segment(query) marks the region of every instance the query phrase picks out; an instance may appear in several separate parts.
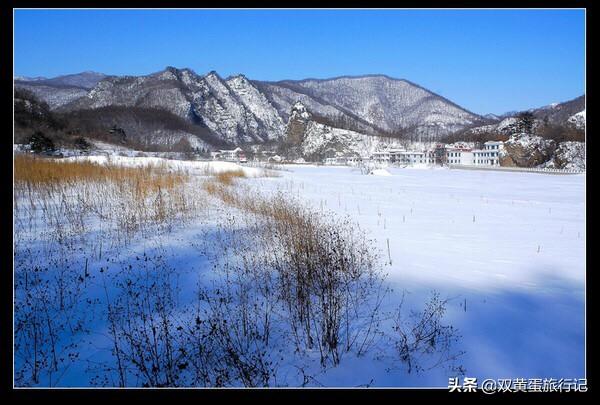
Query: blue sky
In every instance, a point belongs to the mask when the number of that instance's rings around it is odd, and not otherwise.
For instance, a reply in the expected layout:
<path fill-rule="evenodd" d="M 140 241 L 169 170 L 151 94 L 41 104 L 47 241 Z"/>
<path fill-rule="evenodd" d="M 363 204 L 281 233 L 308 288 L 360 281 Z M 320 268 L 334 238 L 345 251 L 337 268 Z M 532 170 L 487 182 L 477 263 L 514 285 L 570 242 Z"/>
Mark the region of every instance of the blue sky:
<path fill-rule="evenodd" d="M 214 70 L 224 77 L 241 72 L 251 79 L 274 80 L 328 77 L 379 73 L 412 81 L 441 95 L 476 113 L 501 113 L 511 110 L 520 110 L 574 98 L 585 93 L 585 14 L 583 10 L 15 10 L 14 75 L 50 77 L 89 70 L 118 75 L 142 75 L 160 70 L 167 66 L 188 67 L 201 74 Z"/>

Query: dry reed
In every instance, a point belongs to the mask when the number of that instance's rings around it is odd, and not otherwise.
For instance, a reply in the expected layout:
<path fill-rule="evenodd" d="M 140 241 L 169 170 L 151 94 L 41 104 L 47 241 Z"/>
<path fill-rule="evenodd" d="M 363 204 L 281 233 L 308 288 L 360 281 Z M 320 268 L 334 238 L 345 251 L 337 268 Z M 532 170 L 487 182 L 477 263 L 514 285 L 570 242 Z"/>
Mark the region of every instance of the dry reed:
<path fill-rule="evenodd" d="M 37 187 L 74 184 L 82 182 L 105 182 L 135 184 L 136 192 L 145 194 L 162 189 L 170 189 L 183 183 L 187 180 L 187 176 L 180 172 L 168 172 L 165 165 L 148 165 L 137 167 L 129 167 L 107 164 L 105 165 L 88 161 L 69 161 L 46 158 L 35 157 L 27 155 L 17 155 L 14 159 L 14 180 L 15 186 L 26 185 Z"/>

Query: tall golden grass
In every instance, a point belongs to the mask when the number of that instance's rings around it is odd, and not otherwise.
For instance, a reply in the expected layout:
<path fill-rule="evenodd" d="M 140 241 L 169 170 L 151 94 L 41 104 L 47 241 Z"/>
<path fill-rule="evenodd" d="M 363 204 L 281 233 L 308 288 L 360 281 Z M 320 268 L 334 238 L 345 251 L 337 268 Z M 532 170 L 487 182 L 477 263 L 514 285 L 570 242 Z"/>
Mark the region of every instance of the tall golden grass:
<path fill-rule="evenodd" d="M 146 228 L 150 231 L 153 225 L 158 225 L 164 228 L 183 221 L 190 217 L 203 204 L 194 187 L 189 187 L 190 175 L 181 171 L 173 171 L 165 164 L 154 164 L 136 167 L 126 167 L 109 162 L 103 164 L 86 161 L 73 161 L 61 159 L 42 158 L 25 155 L 17 155 L 14 159 L 14 211 L 15 218 L 30 224 L 38 217 L 45 223 L 45 227 L 57 234 L 57 239 L 64 240 L 68 235 L 85 234 L 87 220 L 93 217 L 101 218 L 107 232 L 111 229 L 117 232 L 106 236 L 115 243 L 122 239 L 129 240 L 133 234 Z"/>
<path fill-rule="evenodd" d="M 236 178 L 244 178 L 246 177 L 245 173 L 242 169 L 238 169 L 236 170 L 232 170 L 228 171 L 220 172 L 215 175 L 215 179 L 220 183 L 227 185 L 231 185 Z"/>
<path fill-rule="evenodd" d="M 148 165 L 137 167 L 127 167 L 109 164 L 105 165 L 88 161 L 69 161 L 46 158 L 35 157 L 27 155 L 17 155 L 14 159 L 14 180 L 15 186 L 24 185 L 39 187 L 58 185 L 70 185 L 83 182 L 106 182 L 132 185 L 138 194 L 145 195 L 160 189 L 165 190 L 171 189 L 185 182 L 188 178 L 185 174 L 178 172 L 168 172 L 165 166 L 157 165 Z"/>

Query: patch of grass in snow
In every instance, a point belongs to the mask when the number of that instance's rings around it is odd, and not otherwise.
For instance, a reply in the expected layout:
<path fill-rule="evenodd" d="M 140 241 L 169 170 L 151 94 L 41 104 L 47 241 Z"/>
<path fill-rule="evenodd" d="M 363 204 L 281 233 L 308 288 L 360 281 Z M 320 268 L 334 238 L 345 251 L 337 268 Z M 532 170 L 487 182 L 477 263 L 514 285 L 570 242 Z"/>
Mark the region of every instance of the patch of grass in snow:
<path fill-rule="evenodd" d="M 293 383 L 307 385 L 316 383 L 315 375 L 340 364 L 344 356 L 368 356 L 377 345 L 395 349 L 391 363 L 407 363 L 410 371 L 423 369 L 421 357 L 449 346 L 452 335 L 439 325 L 445 302 L 437 302 L 413 322 L 399 322 L 391 331 L 381 306 L 388 289 L 375 245 L 350 219 L 315 210 L 286 194 L 264 195 L 240 181 L 248 176 L 243 170 L 214 173 L 198 187 L 189 176 L 162 166 L 126 168 L 115 165 L 17 157 L 15 166 L 15 373 L 18 386 L 59 384 L 65 369 L 79 361 L 79 347 L 92 317 L 106 327 L 112 358 L 95 365 L 91 384 L 130 386 L 266 386 L 288 384 L 282 375 L 290 375 L 290 364 L 300 370 Z M 107 252 L 104 243 L 124 247 L 137 232 L 151 240 L 157 229 L 167 229 L 197 215 L 207 194 L 235 209 L 225 211 L 216 226 L 216 233 L 202 241 L 212 260 L 212 284 L 200 282 L 191 303 L 179 304 L 179 268 L 172 268 L 160 254 L 121 261 L 113 252 Z M 89 224 L 101 231 L 85 242 Z M 94 284 L 104 289 L 104 297 L 93 289 Z M 107 272 L 109 260 L 115 271 Z"/>
<path fill-rule="evenodd" d="M 261 226 L 251 227 L 259 232 L 255 243 L 263 248 L 253 252 L 244 251 L 244 257 L 254 254 L 261 258 L 260 265 L 271 269 L 277 278 L 278 297 L 284 302 L 297 350 L 301 351 L 318 349 L 322 366 L 330 362 L 334 366 L 339 364 L 342 354 L 353 350 L 359 355 L 367 351 L 375 336 L 379 316 L 378 309 L 387 290 L 384 284 L 384 275 L 378 263 L 378 256 L 373 243 L 347 218 L 339 218 L 333 214 L 326 216 L 280 193 L 270 197 L 264 196 L 252 189 L 239 186 L 232 187 L 226 182 L 205 182 L 205 190 L 229 205 L 254 215 L 254 220 Z M 231 249 L 236 253 L 236 244 Z"/>
<path fill-rule="evenodd" d="M 171 171 L 166 165 L 151 165 L 140 167 L 122 167 L 110 162 L 102 164 L 17 155 L 14 161 L 15 170 L 14 187 L 14 214 L 15 344 L 15 383 L 20 386 L 59 384 L 64 373 L 78 359 L 81 336 L 92 321 L 88 318 L 98 315 L 93 307 L 96 300 L 92 280 L 97 276 L 91 268 L 115 260 L 121 250 L 128 245 L 137 234 L 148 240 L 196 217 L 203 207 L 203 192 L 189 184 L 192 179 L 184 173 Z"/>
<path fill-rule="evenodd" d="M 215 177 L 216 181 L 217 181 L 222 184 L 229 185 L 233 183 L 234 179 L 241 178 L 245 178 L 246 176 L 245 172 L 241 169 L 237 169 L 239 170 L 234 170 L 221 172 L 216 174 Z"/>
<path fill-rule="evenodd" d="M 410 321 L 397 323 L 389 331 L 382 326 L 383 319 L 393 315 L 381 313 L 380 305 L 388 290 L 377 253 L 373 248 L 374 244 L 351 220 L 316 211 L 281 193 L 266 197 L 250 188 L 209 182 L 204 185 L 207 191 L 229 205 L 248 213 L 255 215 L 251 226 L 257 236 L 253 240 L 251 249 L 243 249 L 241 244 L 231 244 L 226 250 L 243 257 L 241 274 L 256 273 L 256 267 L 268 267 L 277 276 L 274 285 L 280 300 L 284 302 L 296 350 L 300 352 L 318 349 L 321 365 L 338 365 L 344 353 L 353 352 L 359 356 L 367 353 L 380 337 L 397 350 L 391 357 L 391 363 L 405 364 L 409 373 L 437 367 L 450 367 L 456 374 L 464 371 L 456 362 L 463 352 L 453 350 L 460 337 L 455 329 L 442 323 L 446 302 L 434 293 L 423 314 L 414 313 Z M 401 307 L 395 315 L 400 319 Z M 270 278 L 263 276 L 255 279 L 266 280 Z M 256 255 L 259 260 L 250 259 Z"/>
<path fill-rule="evenodd" d="M 15 187 L 50 187 L 54 185 L 70 185 L 82 182 L 100 182 L 121 183 L 135 187 L 138 193 L 144 194 L 161 189 L 166 190 L 171 189 L 185 182 L 188 178 L 184 173 L 167 171 L 167 164 L 152 164 L 136 167 L 128 167 L 110 164 L 105 165 L 90 161 L 69 161 L 58 159 L 37 157 L 20 154 L 14 157 L 14 181 Z"/>
<path fill-rule="evenodd" d="M 168 228 L 176 222 L 182 222 L 202 206 L 202 200 L 193 187 L 188 187 L 191 177 L 184 172 L 170 170 L 166 164 L 154 164 L 137 167 L 125 167 L 109 162 L 102 164 L 86 161 L 73 161 L 17 155 L 14 159 L 14 211 L 16 232 L 33 231 L 40 221 L 47 235 L 60 243 L 68 243 L 76 237 L 85 235 L 88 225 L 101 221 L 104 237 L 110 242 L 118 244 L 128 241 L 135 232 L 157 227 Z M 102 238 L 93 238 L 97 242 L 101 243 Z"/>

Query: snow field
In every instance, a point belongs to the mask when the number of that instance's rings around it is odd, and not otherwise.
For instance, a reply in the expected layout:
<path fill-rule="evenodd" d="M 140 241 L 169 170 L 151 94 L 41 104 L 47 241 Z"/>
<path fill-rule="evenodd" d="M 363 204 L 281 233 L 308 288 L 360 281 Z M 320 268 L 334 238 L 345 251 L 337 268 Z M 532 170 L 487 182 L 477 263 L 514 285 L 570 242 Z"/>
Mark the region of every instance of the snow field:
<path fill-rule="evenodd" d="M 192 162 L 114 156 L 69 158 L 130 165 L 165 164 L 176 170 L 184 170 L 200 180 L 208 174 L 242 169 L 248 178 L 239 180 L 263 193 L 283 192 L 300 199 L 325 214 L 331 211 L 348 217 L 374 239 L 390 285 L 394 290 L 386 299 L 385 308 L 392 310 L 400 304 L 404 292 L 406 310 L 420 310 L 433 290 L 450 299 L 445 321 L 460 329 L 462 337 L 458 344 L 466 353 L 461 360 L 469 376 L 499 378 L 581 378 L 584 374 L 584 302 L 585 258 L 584 176 L 546 176 L 537 174 L 431 169 L 389 169 L 376 176 L 361 175 L 358 170 L 345 167 L 288 166 L 275 177 L 262 177 L 264 169 L 243 166 L 227 162 Z M 179 298 L 183 304 L 199 279 L 210 280 L 211 237 L 232 212 L 221 203 L 215 202 L 189 224 L 175 227 L 169 234 L 148 235 L 135 239 L 126 247 L 103 254 L 111 258 L 109 264 L 90 263 L 90 271 L 99 271 L 99 267 L 114 268 L 109 274 L 117 280 L 129 264 L 137 265 L 140 257 L 152 257 L 171 271 L 182 291 Z M 328 386 L 353 386 L 371 383 L 375 386 L 446 386 L 449 372 L 439 368 L 409 375 L 401 365 L 390 371 L 390 361 L 379 361 L 372 356 L 356 357 L 349 356 L 338 366 L 318 373 L 318 383 Z M 98 361 L 111 358 L 106 325 L 96 324 L 89 338 L 91 342 L 83 352 L 87 359 Z M 81 386 L 89 385 L 90 371 L 81 364 L 71 368 L 59 384 Z M 82 261 L 83 257 L 74 255 L 71 262 Z M 243 231 L 243 221 L 235 224 Z M 93 295 L 103 296 L 99 288 Z"/>
<path fill-rule="evenodd" d="M 584 375 L 585 191 L 585 175 L 558 176 L 523 173 L 408 169 L 388 169 L 392 176 L 366 176 L 351 168 L 298 166 L 276 181 L 285 183 L 282 187 L 320 207 L 350 216 L 376 239 L 384 260 L 388 259 L 388 242 L 392 264 L 385 267 L 396 290 L 406 289 L 416 307 L 432 288 L 453 299 L 448 315 L 463 334 L 464 362 L 468 376 L 506 378 L 568 377 Z M 416 384 L 430 383 L 441 387 L 447 382 L 434 373 L 416 378 Z M 260 187 L 274 187 L 276 182 L 265 182 Z"/>

